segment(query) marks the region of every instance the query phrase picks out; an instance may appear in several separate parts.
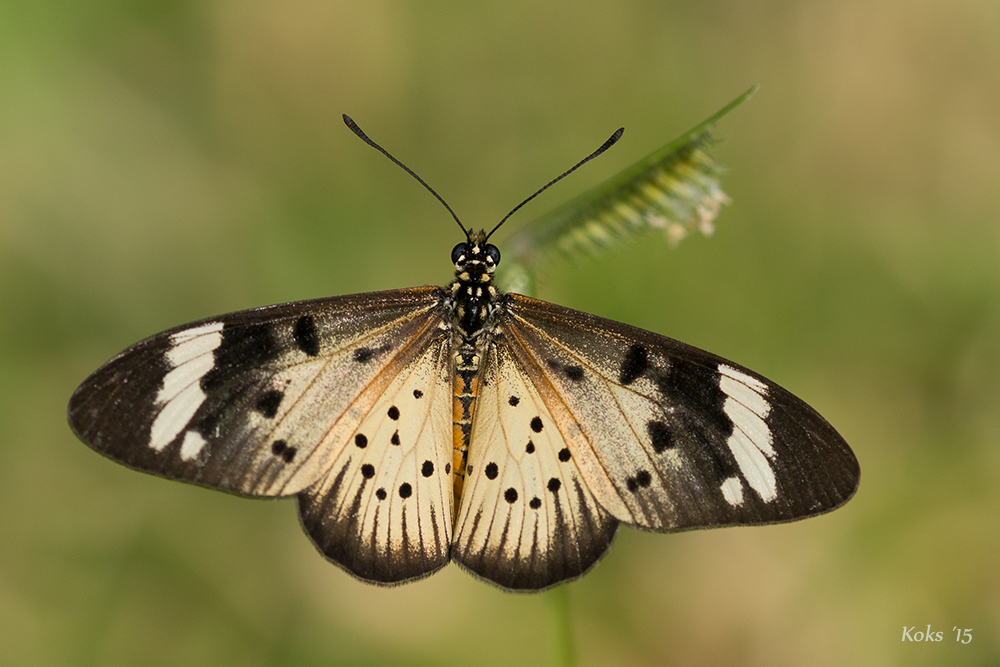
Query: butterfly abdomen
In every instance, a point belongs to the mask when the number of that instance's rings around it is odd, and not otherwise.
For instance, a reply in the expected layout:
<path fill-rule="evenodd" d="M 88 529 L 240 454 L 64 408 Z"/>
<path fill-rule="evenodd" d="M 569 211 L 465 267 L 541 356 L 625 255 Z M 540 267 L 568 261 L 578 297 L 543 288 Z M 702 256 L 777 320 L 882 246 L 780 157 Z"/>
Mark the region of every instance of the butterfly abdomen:
<path fill-rule="evenodd" d="M 453 460 L 452 464 L 455 507 L 459 507 L 466 473 L 472 422 L 479 385 L 479 371 L 481 360 L 481 353 L 470 339 L 464 339 L 455 348 L 453 359 Z"/>

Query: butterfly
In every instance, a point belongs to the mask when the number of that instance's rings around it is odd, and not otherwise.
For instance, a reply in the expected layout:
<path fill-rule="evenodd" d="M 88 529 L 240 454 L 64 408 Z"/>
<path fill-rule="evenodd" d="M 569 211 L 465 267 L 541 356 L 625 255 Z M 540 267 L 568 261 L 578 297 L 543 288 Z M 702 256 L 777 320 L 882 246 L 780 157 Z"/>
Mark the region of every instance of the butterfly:
<path fill-rule="evenodd" d="M 159 333 L 123 351 L 87 378 L 71 396 L 68 422 L 80 439 L 103 455 L 138 470 L 247 496 L 296 496 L 302 524 L 319 552 L 366 583 L 392 585 L 425 577 L 453 561 L 478 577 L 510 590 L 540 590 L 583 575 L 608 551 L 620 523 L 655 532 L 788 521 L 829 511 L 845 503 L 859 486 L 860 466 L 842 436 L 811 407 L 775 383 L 735 363 L 658 334 L 497 288 L 493 275 L 502 257 L 488 238 L 513 213 L 558 178 L 521 203 L 490 232 L 467 230 L 440 195 L 344 117 L 355 133 L 411 174 L 447 207 L 466 236 L 450 253 L 456 276 L 449 285 L 390 290 L 277 305 L 214 317 Z M 605 150 L 622 135 L 620 131 L 559 179 Z"/>

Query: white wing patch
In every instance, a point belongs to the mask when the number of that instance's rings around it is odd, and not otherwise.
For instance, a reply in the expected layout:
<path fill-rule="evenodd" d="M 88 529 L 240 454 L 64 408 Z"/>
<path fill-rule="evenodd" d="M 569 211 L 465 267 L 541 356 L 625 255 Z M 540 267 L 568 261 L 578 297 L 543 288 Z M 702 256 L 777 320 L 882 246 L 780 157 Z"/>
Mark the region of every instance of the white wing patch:
<path fill-rule="evenodd" d="M 155 404 L 163 407 L 151 425 L 148 446 L 159 452 L 175 439 L 189 422 L 207 397 L 200 385 L 200 379 L 214 367 L 213 353 L 222 342 L 223 322 L 215 322 L 175 333 L 169 338 L 172 346 L 163 357 L 170 367 L 155 398 Z M 196 447 L 187 443 L 190 432 L 186 436 L 181 455 L 186 461 L 196 457 L 205 441 Z"/>
<path fill-rule="evenodd" d="M 768 459 L 774 457 L 771 432 L 765 420 L 770 411 L 770 405 L 765 398 L 766 386 L 758 380 L 721 363 L 718 368 L 719 374 L 719 387 L 726 396 L 722 409 L 733 422 L 733 432 L 726 442 L 747 482 L 766 503 L 777 498 L 776 478 Z M 733 502 L 723 487 L 724 497 L 732 505 L 742 504 L 742 490 L 739 496 L 739 502 Z"/>
<path fill-rule="evenodd" d="M 720 489 L 726 502 L 733 506 L 739 506 L 743 504 L 743 493 L 741 481 L 736 477 L 729 477 L 720 485 Z"/>
<path fill-rule="evenodd" d="M 183 461 L 191 461 L 197 458 L 203 448 L 207 443 L 204 437 L 196 431 L 186 431 L 180 450 L 180 456 Z"/>

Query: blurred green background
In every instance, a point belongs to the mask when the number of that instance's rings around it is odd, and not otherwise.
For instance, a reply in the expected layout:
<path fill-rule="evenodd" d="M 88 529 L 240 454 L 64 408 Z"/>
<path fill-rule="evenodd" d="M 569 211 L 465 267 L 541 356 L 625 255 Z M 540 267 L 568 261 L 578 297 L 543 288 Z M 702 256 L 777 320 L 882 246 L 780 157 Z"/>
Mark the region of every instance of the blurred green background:
<path fill-rule="evenodd" d="M 602 0 L 589 2 L 229 0 L 2 0 L 0 14 L 0 659 L 2 665 L 547 665 L 551 595 L 509 595 L 476 581 L 453 566 L 426 580 L 391 590 L 361 584 L 321 558 L 298 528 L 294 501 L 252 501 L 134 473 L 99 456 L 72 437 L 64 417 L 68 395 L 87 374 L 131 342 L 181 322 L 274 302 L 448 281 L 450 248 L 461 238 L 444 209 L 414 182 L 343 128 L 344 112 L 430 182 L 471 226 L 491 225 L 526 195 L 597 146 L 620 124 L 628 128 L 620 145 L 531 204 L 509 224 L 514 228 L 637 160 L 707 117 L 756 82 L 760 92 L 723 122 L 716 152 L 733 205 L 722 209 L 715 237 L 632 245 L 596 261 L 557 261 L 540 275 L 539 297 L 663 333 L 729 357 L 778 381 L 818 408 L 852 444 L 863 466 L 861 489 L 845 508 L 812 520 L 779 526 L 658 535 L 623 529 L 607 559 L 568 590 L 581 665 L 1000 665 L 1000 41 L 1000 4 L 993 0 L 707 1 Z M 902 627 L 944 631 L 939 643 L 902 643 Z M 952 627 L 973 629 L 971 644 L 956 644 Z"/>

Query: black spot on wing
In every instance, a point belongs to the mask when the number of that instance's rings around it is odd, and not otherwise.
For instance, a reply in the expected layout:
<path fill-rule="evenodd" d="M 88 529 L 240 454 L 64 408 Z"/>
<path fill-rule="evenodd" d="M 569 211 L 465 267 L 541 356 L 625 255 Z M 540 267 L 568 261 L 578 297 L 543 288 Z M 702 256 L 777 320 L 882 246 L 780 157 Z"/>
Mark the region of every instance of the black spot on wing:
<path fill-rule="evenodd" d="M 429 460 L 425 460 L 422 465 L 421 474 L 425 477 L 429 477 L 433 474 L 434 470 L 434 464 Z"/>
<path fill-rule="evenodd" d="M 400 485 L 398 493 L 401 498 L 406 499 L 412 495 L 412 486 L 408 483 L 405 482 Z M 406 534 L 404 530 L 404 535 Z"/>
<path fill-rule="evenodd" d="M 281 456 L 286 449 L 287 448 L 287 444 L 285 440 L 277 440 L 272 443 L 272 453 L 276 456 Z"/>
<path fill-rule="evenodd" d="M 213 352 L 214 362 L 213 367 L 201 378 L 200 385 L 205 393 L 209 394 L 241 374 L 255 370 L 277 356 L 279 349 L 270 324 L 262 323 L 254 324 L 230 323 L 223 326 L 221 343 Z"/>
<path fill-rule="evenodd" d="M 360 347 L 354 350 L 353 355 L 354 362 L 362 363 L 366 363 L 375 357 L 388 351 L 390 348 L 389 343 L 377 348 Z"/>
<path fill-rule="evenodd" d="M 558 459 L 562 462 L 567 462 L 571 459 L 571 454 L 568 448 L 564 448 L 559 451 L 558 455 Z"/>
<path fill-rule="evenodd" d="M 380 488 L 378 489 L 377 489 L 375 494 L 379 501 L 380 500 L 385 500 L 387 496 L 387 492 L 384 488 Z"/>
<path fill-rule="evenodd" d="M 420 389 L 415 389 L 414 391 L 413 389 L 413 394 L 414 398 L 419 399 L 423 397 L 423 393 Z"/>
<path fill-rule="evenodd" d="M 647 431 L 650 437 L 654 452 L 661 453 L 675 446 L 672 434 L 669 428 L 664 422 L 652 420 L 647 423 Z"/>
<path fill-rule="evenodd" d="M 497 478 L 499 470 L 497 464 L 494 462 L 489 462 L 485 468 L 485 474 L 488 479 L 492 480 Z"/>
<path fill-rule="evenodd" d="M 646 488 L 651 484 L 652 478 L 650 473 L 646 470 L 639 470 L 635 476 L 626 479 L 626 487 L 629 491 L 634 493 L 638 491 L 639 488 Z"/>
<path fill-rule="evenodd" d="M 293 461 L 298 449 L 294 447 L 288 446 L 286 441 L 278 439 L 272 443 L 271 450 L 274 456 L 282 458 L 285 462 L 289 463 Z"/>
<path fill-rule="evenodd" d="M 542 504 L 541 499 L 537 497 L 533 497 L 529 503 L 529 507 L 536 510 L 540 508 Z"/>
<path fill-rule="evenodd" d="M 540 433 L 543 429 L 543 423 L 539 416 L 536 416 L 531 419 L 530 424 L 530 428 L 536 433 Z"/>
<path fill-rule="evenodd" d="M 390 441 L 392 445 L 400 445 L 401 443 L 398 430 L 397 429 L 391 437 Z"/>
<path fill-rule="evenodd" d="M 569 380 L 576 382 L 583 380 L 584 376 L 584 371 L 582 367 L 574 365 L 563 364 L 554 359 L 548 359 L 546 363 L 551 368 L 556 371 L 564 374 Z"/>
<path fill-rule="evenodd" d="M 400 416 L 400 410 L 395 406 L 391 406 L 387 413 L 390 419 L 394 420 L 398 420 Z"/>
<path fill-rule="evenodd" d="M 296 346 L 305 353 L 310 356 L 317 356 L 319 353 L 319 343 L 314 318 L 310 315 L 304 315 L 296 321 L 294 328 L 293 336 Z"/>
<path fill-rule="evenodd" d="M 621 367 L 619 380 L 622 385 L 626 386 L 630 384 L 640 377 L 648 369 L 648 354 L 645 348 L 639 344 L 633 344 L 626 353 L 623 359 Z"/>
<path fill-rule="evenodd" d="M 368 441 L 367 437 L 363 434 L 357 433 L 354 440 L 357 447 L 362 449 L 367 447 Z"/>
<path fill-rule="evenodd" d="M 256 404 L 255 409 L 267 418 L 271 419 L 276 415 L 279 407 L 284 395 L 282 391 L 270 390 L 261 395 Z"/>
<path fill-rule="evenodd" d="M 515 407 L 519 404 L 520 400 L 517 396 L 511 395 L 508 400 L 508 402 L 511 407 Z"/>
<path fill-rule="evenodd" d="M 504 498 L 508 504 L 512 504 L 518 500 L 518 494 L 517 490 L 510 486 L 504 493 Z"/>

